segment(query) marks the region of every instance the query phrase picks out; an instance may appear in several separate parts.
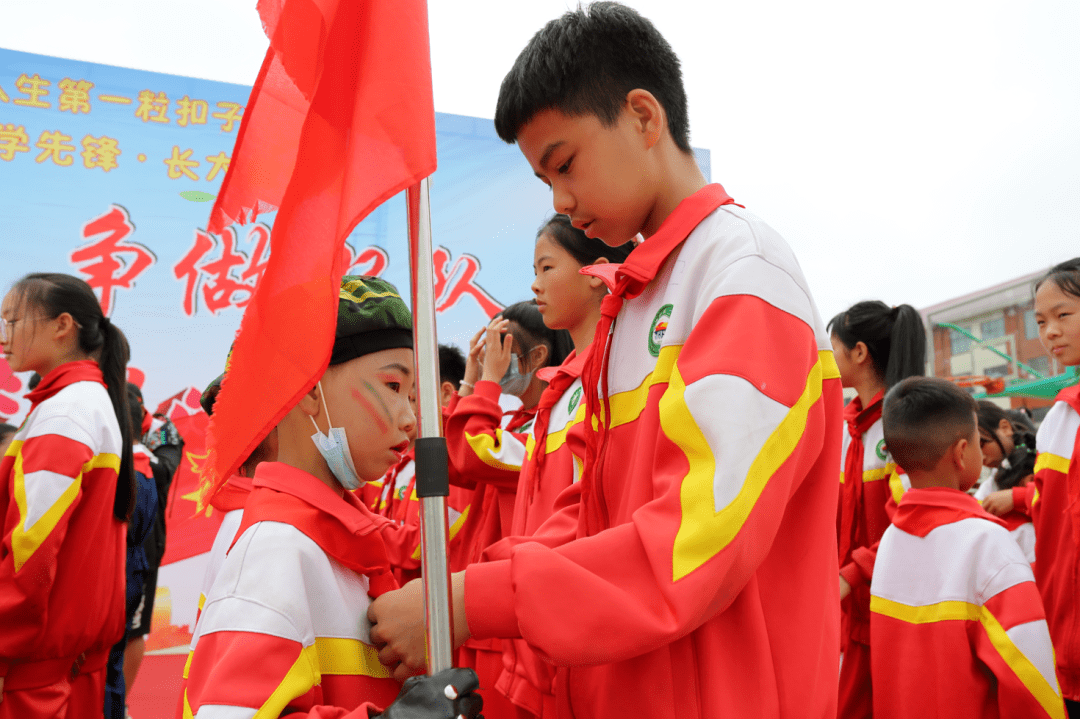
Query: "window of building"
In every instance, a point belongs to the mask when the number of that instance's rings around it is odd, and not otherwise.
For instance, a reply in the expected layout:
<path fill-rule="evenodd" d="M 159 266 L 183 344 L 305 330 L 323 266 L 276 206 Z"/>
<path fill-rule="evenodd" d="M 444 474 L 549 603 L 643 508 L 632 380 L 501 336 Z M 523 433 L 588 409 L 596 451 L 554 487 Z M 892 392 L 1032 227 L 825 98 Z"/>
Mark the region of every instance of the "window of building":
<path fill-rule="evenodd" d="M 980 326 L 982 340 L 984 341 L 1004 336 L 1005 334 L 1004 317 L 994 319 L 982 322 Z"/>
<path fill-rule="evenodd" d="M 1003 364 L 985 368 L 983 374 L 989 377 L 1005 377 L 1009 375 L 1010 364 L 1006 363 Z"/>
<path fill-rule="evenodd" d="M 1025 311 L 1024 316 L 1025 335 L 1026 339 L 1037 339 L 1039 335 L 1038 328 L 1035 318 L 1035 313 L 1034 309 Z"/>
<path fill-rule="evenodd" d="M 1050 375 L 1049 357 L 1045 355 L 1041 355 L 1028 360 L 1024 362 L 1038 372 L 1046 376 Z"/>
<path fill-rule="evenodd" d="M 954 330 L 950 330 L 951 354 L 954 355 L 965 353 L 971 350 L 971 340 L 967 337 L 959 333 Z"/>

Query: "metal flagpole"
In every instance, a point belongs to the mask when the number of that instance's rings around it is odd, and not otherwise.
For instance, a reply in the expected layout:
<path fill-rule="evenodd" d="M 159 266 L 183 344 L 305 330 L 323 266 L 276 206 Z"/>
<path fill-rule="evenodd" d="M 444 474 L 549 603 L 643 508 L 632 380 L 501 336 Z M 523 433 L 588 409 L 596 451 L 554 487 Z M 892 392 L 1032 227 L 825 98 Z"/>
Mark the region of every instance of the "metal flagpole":
<path fill-rule="evenodd" d="M 448 458 L 445 440 L 442 436 L 442 416 L 439 392 L 439 369 L 436 330 L 429 192 L 429 179 L 425 178 L 407 190 L 411 292 L 414 332 L 414 374 L 417 391 L 417 413 L 420 432 L 415 446 L 416 490 L 421 502 L 421 565 L 425 605 L 428 674 L 452 667 L 452 627 L 450 579 L 447 553 L 448 533 L 446 502 L 449 493 Z"/>

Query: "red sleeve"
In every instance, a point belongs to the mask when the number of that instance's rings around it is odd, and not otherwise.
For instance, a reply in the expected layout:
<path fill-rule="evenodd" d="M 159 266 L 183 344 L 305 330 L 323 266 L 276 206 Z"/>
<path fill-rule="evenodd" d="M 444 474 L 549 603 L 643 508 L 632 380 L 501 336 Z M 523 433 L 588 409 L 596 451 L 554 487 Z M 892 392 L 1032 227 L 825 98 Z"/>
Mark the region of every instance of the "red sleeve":
<path fill-rule="evenodd" d="M 652 499 L 633 510 L 626 521 L 552 549 L 531 541 L 511 549 L 510 559 L 475 565 L 466 570 L 465 604 L 469 626 L 476 637 L 522 637 L 553 664 L 587 664 L 620 661 L 657 649 L 694 630 L 730 606 L 769 554 L 792 496 L 805 481 L 826 482 L 833 490 L 839 466 L 839 375 L 830 351 L 820 350 L 813 329 L 803 321 L 749 294 L 712 299 L 675 358 L 662 352 L 654 376 L 669 361 L 665 385 L 652 394 L 639 417 L 650 422 L 622 441 L 655 441 L 656 447 L 649 467 L 625 467 L 618 481 L 648 482 Z M 755 423 L 733 429 L 715 408 L 736 406 Z M 717 486 L 727 502 L 716 508 Z M 725 452 L 733 459 L 721 463 L 717 456 Z M 819 461 L 835 452 L 836 462 Z"/>
<path fill-rule="evenodd" d="M 1032 508 L 1036 494 L 1036 485 L 1034 481 L 1030 481 L 1027 485 L 1014 487 L 1012 489 L 1012 496 L 1014 503 L 1014 511 L 1017 511 L 1029 517 L 1031 516 Z"/>
<path fill-rule="evenodd" d="M 189 657 L 184 672 L 180 703 L 176 719 L 197 716 L 201 719 L 231 719 L 239 707 L 255 710 L 258 716 L 279 716 L 287 709 L 293 711 L 288 716 L 328 719 L 369 719 L 369 709 L 376 711 L 375 704 L 363 700 L 364 696 L 379 703 L 390 704 L 400 687 L 391 679 L 378 679 L 371 677 L 346 677 L 355 684 L 352 692 L 357 698 L 355 709 L 322 704 L 322 698 L 326 683 L 341 680 L 338 675 L 320 675 L 318 654 L 314 645 L 305 647 L 294 641 L 272 635 L 237 631 L 233 632 L 216 632 L 199 637 L 195 650 Z"/>
<path fill-rule="evenodd" d="M 1044 614 L 1042 600 L 1033 580 L 1013 585 L 986 601 L 975 635 L 975 652 L 997 679 L 997 706 L 1000 718 L 1011 719 L 1044 717 L 1057 719 L 1065 716 L 1063 701 L 1058 687 L 1054 663 L 1054 651 Z"/>
<path fill-rule="evenodd" d="M 561 493 L 556 500 L 552 515 L 539 527 L 534 535 L 525 537 L 507 537 L 484 550 L 482 561 L 493 561 L 509 559 L 513 548 L 525 543 L 534 542 L 550 548 L 561 546 L 575 539 L 577 535 L 581 492 L 581 482 L 576 482 Z"/>
<path fill-rule="evenodd" d="M 82 483 L 84 471 L 110 467 L 114 478 L 120 459 L 112 454 L 94 455 L 90 447 L 76 440 L 57 434 L 45 434 L 13 443 L 1 466 L 8 469 L 8 496 L 0 555 L 0 624 L 4 629 L 0 634 L 0 676 L 6 676 L 10 660 L 30 656 L 49 622 L 48 605 L 57 570 L 57 556 L 69 528 L 72 515 L 84 497 Z"/>
<path fill-rule="evenodd" d="M 486 483 L 512 492 L 516 489 L 518 478 L 524 458 L 528 434 L 508 431 L 501 428 L 503 411 L 498 402 L 501 391 L 498 384 L 490 381 L 478 381 L 473 394 L 459 399 L 445 423 L 445 434 L 450 462 L 453 468 L 450 481 L 457 486 L 473 489 L 477 483 Z"/>
<path fill-rule="evenodd" d="M 880 542 L 880 540 L 869 547 L 858 548 L 852 552 L 852 562 L 840 568 L 840 574 L 853 589 L 858 586 L 869 585 L 873 575 L 873 571 Z M 885 511 L 891 521 L 898 506 L 894 494 L 890 494 L 886 500 Z"/>

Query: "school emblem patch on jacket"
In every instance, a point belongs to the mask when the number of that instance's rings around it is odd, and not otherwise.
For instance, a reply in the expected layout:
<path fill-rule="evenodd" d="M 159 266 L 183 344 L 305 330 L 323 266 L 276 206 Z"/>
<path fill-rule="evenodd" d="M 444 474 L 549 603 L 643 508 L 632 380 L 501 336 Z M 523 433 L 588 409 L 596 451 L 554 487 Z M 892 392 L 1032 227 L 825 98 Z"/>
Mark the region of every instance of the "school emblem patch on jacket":
<path fill-rule="evenodd" d="M 578 387 L 569 399 L 568 412 L 572 417 L 579 403 L 583 393 L 582 388 Z"/>
<path fill-rule="evenodd" d="M 664 304 L 658 311 L 652 322 L 648 339 L 648 350 L 652 356 L 658 357 L 662 343 L 668 324 L 668 318 L 670 318 L 673 308 L 673 304 Z"/>
<path fill-rule="evenodd" d="M 886 448 L 884 438 L 877 443 L 875 450 L 877 455 L 880 460 L 885 461 L 888 453 Z"/>

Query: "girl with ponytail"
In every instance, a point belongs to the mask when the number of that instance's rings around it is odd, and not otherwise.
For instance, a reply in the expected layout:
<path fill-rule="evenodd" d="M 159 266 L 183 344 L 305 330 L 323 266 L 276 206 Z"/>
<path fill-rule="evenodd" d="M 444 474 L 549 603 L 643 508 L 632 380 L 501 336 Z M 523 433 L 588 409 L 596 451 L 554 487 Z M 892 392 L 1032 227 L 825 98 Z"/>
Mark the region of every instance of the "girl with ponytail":
<path fill-rule="evenodd" d="M 128 411 L 126 369 L 130 349 L 123 333 L 104 316 L 93 290 L 83 280 L 64 274 L 30 274 L 18 281 L 0 304 L 0 341 L 13 372 L 36 371 L 43 379 L 28 396 L 32 409 L 0 462 L 0 509 L 4 509 L 0 567 L 0 641 L 0 717 L 101 716 L 104 699 L 105 667 L 110 647 L 124 636 L 125 524 L 134 502 L 132 429 Z"/>
<path fill-rule="evenodd" d="M 838 718 L 872 717 L 872 697 L 870 679 L 870 582 L 877 545 L 890 522 L 889 502 L 898 502 L 906 486 L 906 475 L 892 460 L 884 444 L 881 415 L 883 398 L 888 389 L 906 377 L 925 374 L 925 330 L 919 314 L 910 304 L 891 307 L 879 301 L 863 301 L 836 316 L 828 323 L 833 348 L 843 387 L 855 389 L 857 395 L 843 409 L 848 431 L 844 436 L 840 497 L 837 520 L 842 608 L 841 645 L 844 653 L 840 676 Z"/>

